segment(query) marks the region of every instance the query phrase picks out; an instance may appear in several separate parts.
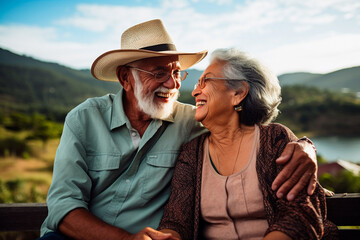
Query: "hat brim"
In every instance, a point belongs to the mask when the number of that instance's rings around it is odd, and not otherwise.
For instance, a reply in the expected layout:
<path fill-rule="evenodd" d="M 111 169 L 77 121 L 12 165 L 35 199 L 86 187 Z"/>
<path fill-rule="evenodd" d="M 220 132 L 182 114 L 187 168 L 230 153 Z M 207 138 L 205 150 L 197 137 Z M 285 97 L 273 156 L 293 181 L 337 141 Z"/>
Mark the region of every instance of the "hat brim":
<path fill-rule="evenodd" d="M 174 51 L 166 51 L 158 52 L 146 50 L 121 49 L 109 51 L 101 55 L 96 59 L 92 65 L 91 70 L 92 75 L 96 78 L 100 80 L 107 81 L 118 81 L 116 74 L 116 67 L 135 61 L 147 58 L 155 57 L 168 56 L 179 56 L 179 60 L 181 67 L 181 71 L 189 68 L 203 59 L 207 54 L 206 50 L 201 52 L 195 53 L 185 53 Z"/>

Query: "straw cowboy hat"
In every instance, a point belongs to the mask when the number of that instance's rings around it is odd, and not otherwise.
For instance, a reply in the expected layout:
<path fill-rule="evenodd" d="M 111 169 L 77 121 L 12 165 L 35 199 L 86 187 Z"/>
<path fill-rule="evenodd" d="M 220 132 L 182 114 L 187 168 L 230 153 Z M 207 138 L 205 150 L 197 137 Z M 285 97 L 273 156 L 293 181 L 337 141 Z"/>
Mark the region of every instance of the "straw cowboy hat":
<path fill-rule="evenodd" d="M 122 34 L 121 41 L 121 49 L 118 49 L 106 52 L 97 58 L 92 65 L 91 72 L 94 77 L 100 80 L 109 81 L 118 81 L 116 74 L 116 69 L 118 66 L 142 59 L 154 57 L 178 55 L 182 71 L 183 70 L 188 68 L 200 61 L 206 56 L 207 51 L 204 51 L 196 53 L 190 53 L 178 52 L 163 24 L 159 19 L 153 20 L 138 24 L 128 29 Z"/>

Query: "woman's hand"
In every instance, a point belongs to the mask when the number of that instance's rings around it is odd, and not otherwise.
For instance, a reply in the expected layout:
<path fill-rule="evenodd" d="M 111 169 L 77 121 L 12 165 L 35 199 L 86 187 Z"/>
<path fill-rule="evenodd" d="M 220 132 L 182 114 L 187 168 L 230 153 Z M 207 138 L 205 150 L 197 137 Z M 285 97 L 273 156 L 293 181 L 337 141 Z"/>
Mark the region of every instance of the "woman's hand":
<path fill-rule="evenodd" d="M 288 143 L 280 157 L 276 161 L 277 164 L 284 165 L 284 167 L 275 179 L 272 185 L 272 189 L 277 191 L 277 197 L 281 198 L 287 195 L 287 199 L 290 201 L 294 199 L 298 194 L 302 190 L 307 187 L 307 194 L 312 195 L 314 191 L 316 186 L 317 176 L 317 168 L 316 151 L 314 148 L 314 146 L 306 141 L 299 141 L 297 142 L 292 142 Z"/>
<path fill-rule="evenodd" d="M 135 234 L 130 235 L 124 240 L 179 240 L 170 233 L 161 232 L 149 227 L 147 227 Z"/>

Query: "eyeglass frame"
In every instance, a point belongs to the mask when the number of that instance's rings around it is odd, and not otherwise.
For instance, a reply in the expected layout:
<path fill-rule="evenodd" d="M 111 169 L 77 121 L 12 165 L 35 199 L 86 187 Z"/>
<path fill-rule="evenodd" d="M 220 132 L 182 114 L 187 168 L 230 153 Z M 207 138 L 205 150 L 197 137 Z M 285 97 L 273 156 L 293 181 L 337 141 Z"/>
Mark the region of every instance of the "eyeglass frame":
<path fill-rule="evenodd" d="M 244 81 L 248 82 L 248 80 L 244 79 L 234 79 L 228 78 L 212 77 L 207 77 L 205 78 L 199 78 L 198 82 L 194 85 L 194 89 L 196 89 L 198 86 L 200 89 L 204 89 L 206 85 L 206 81 L 209 80 L 213 79 L 216 80 L 221 80 L 238 81 Z M 204 83 L 202 84 L 201 85 L 201 80 Z M 202 85 L 204 86 L 201 86 Z"/>
<path fill-rule="evenodd" d="M 188 72 L 183 70 L 172 70 L 172 72 L 170 73 L 167 71 L 162 71 L 158 73 L 155 73 L 151 72 L 135 67 L 127 65 L 125 65 L 125 67 L 147 73 L 151 75 L 152 75 L 156 82 L 161 83 L 163 83 L 169 80 L 171 75 L 176 81 L 177 81 L 181 82 L 185 80 L 188 74 Z M 166 80 L 163 80 L 159 81 L 160 78 L 155 77 L 160 73 L 167 73 L 169 74 Z M 180 77 L 181 75 L 181 73 L 184 73 L 184 77 L 181 77 L 179 79 L 174 76 L 173 72 L 174 72 L 176 71 L 180 72 Z"/>

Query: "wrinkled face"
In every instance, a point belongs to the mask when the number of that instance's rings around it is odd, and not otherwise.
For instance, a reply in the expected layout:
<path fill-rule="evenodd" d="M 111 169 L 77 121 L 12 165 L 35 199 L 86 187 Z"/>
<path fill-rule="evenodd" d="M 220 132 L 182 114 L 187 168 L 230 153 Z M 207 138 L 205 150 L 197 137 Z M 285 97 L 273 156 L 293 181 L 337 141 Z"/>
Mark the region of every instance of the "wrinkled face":
<path fill-rule="evenodd" d="M 134 94 L 138 102 L 138 106 L 141 110 L 152 118 L 157 119 L 163 119 L 168 117 L 172 113 L 174 104 L 177 99 L 179 93 L 179 89 L 181 85 L 180 81 L 177 81 L 172 75 L 166 82 L 159 82 L 155 81 L 154 75 L 141 71 L 132 68 L 131 71 L 135 81 Z M 173 73 L 180 70 L 180 65 L 177 57 L 157 57 L 142 60 L 129 65 L 133 66 L 152 73 L 168 72 Z"/>
<path fill-rule="evenodd" d="M 234 106 L 233 101 L 234 91 L 229 90 L 226 86 L 223 80 L 210 79 L 213 77 L 223 78 L 222 68 L 224 64 L 219 62 L 214 62 L 208 66 L 208 67 L 201 76 L 202 79 L 210 78 L 206 81 L 202 89 L 198 84 L 191 94 L 195 97 L 196 105 L 196 110 L 195 119 L 200 122 L 206 125 L 213 123 L 217 121 L 222 121 L 234 113 Z"/>

